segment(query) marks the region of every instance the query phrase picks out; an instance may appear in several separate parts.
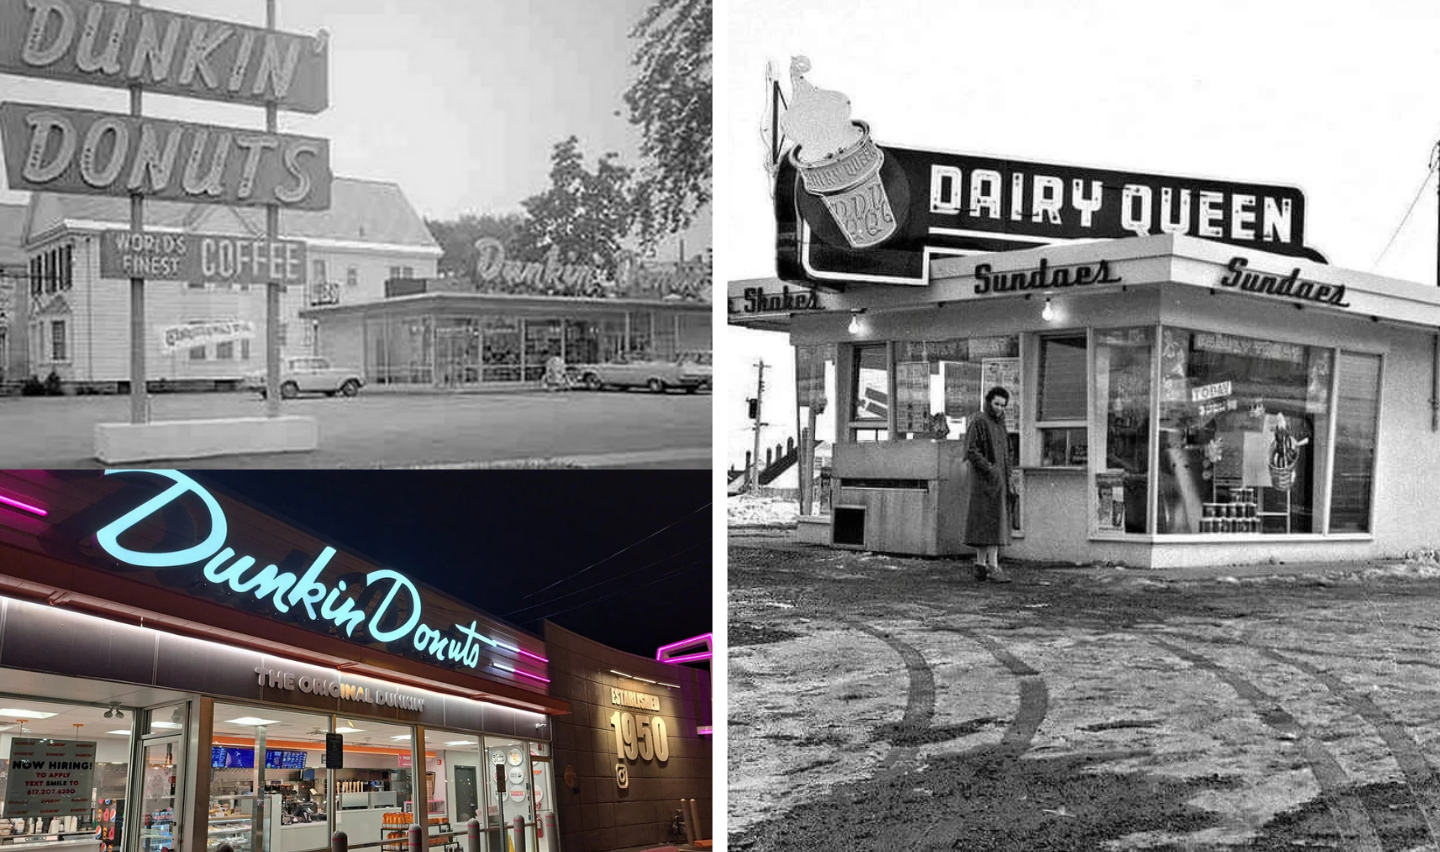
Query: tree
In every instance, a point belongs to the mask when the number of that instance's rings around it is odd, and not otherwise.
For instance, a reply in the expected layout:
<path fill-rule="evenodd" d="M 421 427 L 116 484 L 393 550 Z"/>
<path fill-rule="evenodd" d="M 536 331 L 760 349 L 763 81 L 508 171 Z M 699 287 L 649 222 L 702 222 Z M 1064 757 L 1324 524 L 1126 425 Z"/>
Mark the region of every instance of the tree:
<path fill-rule="evenodd" d="M 540 262 L 552 248 L 558 250 L 561 262 L 598 265 L 608 272 L 613 271 L 621 246 L 620 241 L 631 232 L 634 218 L 630 195 L 631 169 L 616 162 L 618 154 L 609 152 L 600 158 L 594 171 L 587 170 L 577 137 L 571 135 L 552 149 L 551 188 L 521 202 L 528 215 L 508 247 L 516 260 Z"/>
<path fill-rule="evenodd" d="M 630 37 L 643 40 L 631 59 L 639 74 L 624 95 L 632 123 L 642 127 L 644 138 L 641 149 L 648 162 L 634 190 L 640 236 L 648 243 L 689 226 L 698 210 L 710 201 L 712 190 L 713 130 L 712 121 L 712 0 L 656 0 L 631 31 Z"/>
<path fill-rule="evenodd" d="M 454 221 L 434 220 L 426 219 L 425 224 L 444 253 L 438 263 L 438 269 L 441 274 L 452 273 L 464 276 L 473 275 L 476 261 L 475 241 L 483 237 L 494 237 L 509 246 L 524 223 L 526 217 L 521 213 L 490 214 L 476 215 L 467 212 Z"/>

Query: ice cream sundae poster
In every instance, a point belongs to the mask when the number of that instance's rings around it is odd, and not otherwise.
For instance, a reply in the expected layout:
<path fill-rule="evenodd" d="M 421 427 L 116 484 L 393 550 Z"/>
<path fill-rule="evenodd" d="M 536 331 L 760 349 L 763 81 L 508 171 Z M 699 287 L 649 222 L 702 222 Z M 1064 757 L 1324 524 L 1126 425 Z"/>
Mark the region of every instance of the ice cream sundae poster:
<path fill-rule="evenodd" d="M 825 283 L 860 282 L 927 285 L 930 257 L 1028 249 L 1058 242 L 1178 233 L 1324 262 L 1322 254 L 1304 244 L 1305 198 L 1296 187 L 1086 168 L 881 144 L 884 128 L 871 126 L 843 92 L 818 85 L 808 59 L 797 55 L 789 62 L 789 97 L 772 71 L 766 129 L 767 169 L 772 173 L 777 234 L 777 273 L 783 280 Z M 828 69 L 829 80 L 843 81 L 844 69 Z"/>

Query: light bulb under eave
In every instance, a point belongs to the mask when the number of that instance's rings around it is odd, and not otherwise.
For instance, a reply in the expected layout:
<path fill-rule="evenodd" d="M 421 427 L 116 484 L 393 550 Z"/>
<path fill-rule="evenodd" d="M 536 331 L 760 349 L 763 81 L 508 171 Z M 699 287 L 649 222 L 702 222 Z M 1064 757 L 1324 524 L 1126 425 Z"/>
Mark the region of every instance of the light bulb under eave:
<path fill-rule="evenodd" d="M 858 315 L 852 313 L 848 327 L 848 332 L 851 334 L 857 334 L 860 330 L 860 325 L 858 319 Z"/>
<path fill-rule="evenodd" d="M 1048 322 L 1053 321 L 1055 317 L 1055 312 L 1051 300 L 1047 298 L 1042 311 L 1042 319 Z"/>

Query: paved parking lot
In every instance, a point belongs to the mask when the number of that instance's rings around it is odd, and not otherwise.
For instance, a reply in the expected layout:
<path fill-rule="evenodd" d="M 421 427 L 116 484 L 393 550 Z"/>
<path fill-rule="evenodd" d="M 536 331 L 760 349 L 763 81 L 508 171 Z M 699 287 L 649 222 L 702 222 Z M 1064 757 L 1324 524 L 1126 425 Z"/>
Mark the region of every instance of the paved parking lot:
<path fill-rule="evenodd" d="M 173 463 L 189 467 L 338 467 L 467 466 L 539 459 L 569 459 L 586 466 L 641 468 L 710 468 L 712 455 L 711 395 L 627 392 L 534 392 L 455 394 L 382 392 L 368 389 L 355 398 L 306 397 L 282 402 L 282 413 L 316 417 L 319 423 L 320 449 L 310 453 L 220 457 Z M 129 421 L 129 397 L 123 396 L 0 398 L 0 467 L 99 467 L 93 455 L 95 423 Z M 264 416 L 265 402 L 250 392 L 152 395 L 152 421 Z"/>

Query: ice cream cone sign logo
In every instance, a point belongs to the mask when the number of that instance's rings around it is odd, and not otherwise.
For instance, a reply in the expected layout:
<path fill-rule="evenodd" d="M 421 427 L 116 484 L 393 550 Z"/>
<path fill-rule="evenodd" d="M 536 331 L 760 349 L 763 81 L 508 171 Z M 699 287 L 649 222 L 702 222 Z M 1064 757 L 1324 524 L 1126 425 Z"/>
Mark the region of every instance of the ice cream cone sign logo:
<path fill-rule="evenodd" d="M 1273 486 L 1282 491 L 1289 491 L 1293 484 L 1293 479 L 1299 456 L 1299 448 L 1308 443 L 1308 438 L 1297 440 L 1293 437 L 1283 413 L 1277 414 L 1268 456 L 1268 464 Z"/>
<path fill-rule="evenodd" d="M 880 175 L 885 155 L 871 138 L 867 123 L 851 119 L 851 103 L 843 93 L 817 88 L 804 77 L 811 67 L 808 59 L 799 55 L 791 60 L 792 96 L 788 107 L 778 122 L 785 136 L 796 144 L 789 151 L 789 160 L 799 171 L 806 191 L 821 200 L 853 249 L 870 248 L 883 242 L 896 232 L 897 221 Z"/>

